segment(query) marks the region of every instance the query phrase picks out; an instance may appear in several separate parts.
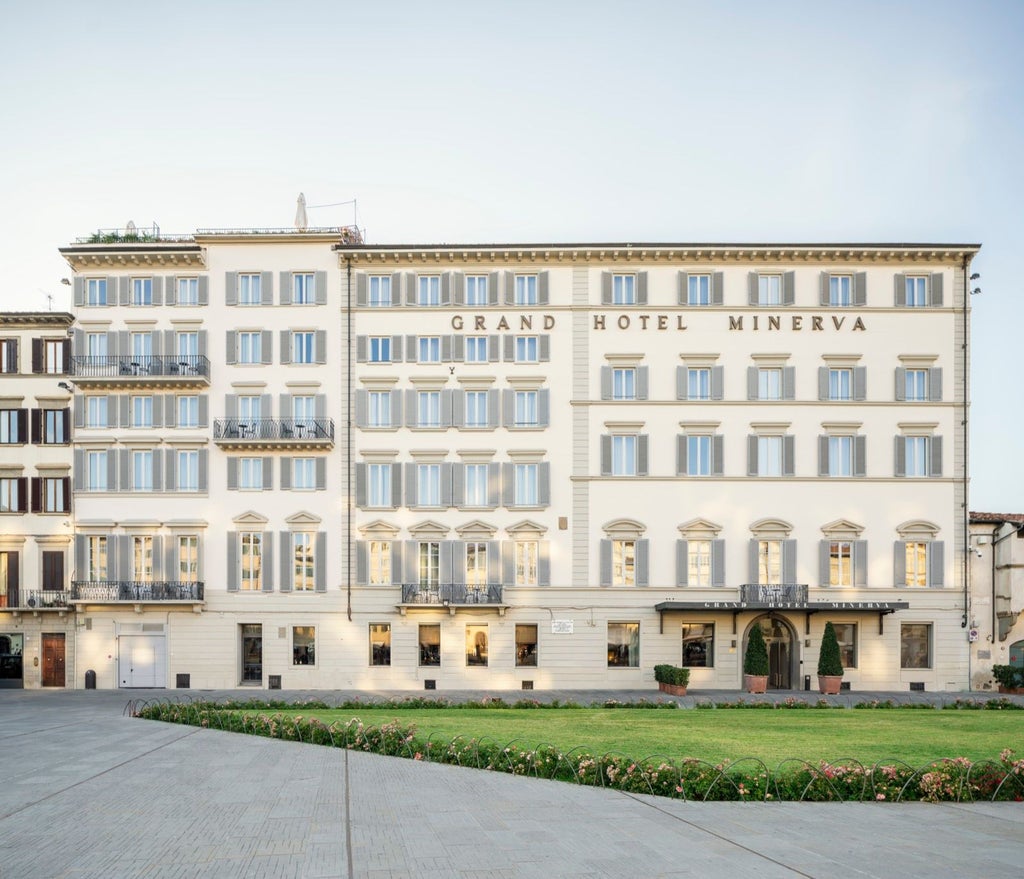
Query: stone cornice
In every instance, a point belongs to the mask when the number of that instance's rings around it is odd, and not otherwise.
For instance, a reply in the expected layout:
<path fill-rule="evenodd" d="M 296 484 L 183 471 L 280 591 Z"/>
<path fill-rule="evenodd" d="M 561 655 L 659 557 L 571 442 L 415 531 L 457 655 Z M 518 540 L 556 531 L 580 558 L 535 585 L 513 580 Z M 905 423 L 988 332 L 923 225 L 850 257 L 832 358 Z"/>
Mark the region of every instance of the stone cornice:
<path fill-rule="evenodd" d="M 89 271 L 105 269 L 143 268 L 157 271 L 167 269 L 206 269 L 206 250 L 196 243 L 176 241 L 165 242 L 94 244 L 78 244 L 60 248 L 60 252 L 75 271 Z"/>

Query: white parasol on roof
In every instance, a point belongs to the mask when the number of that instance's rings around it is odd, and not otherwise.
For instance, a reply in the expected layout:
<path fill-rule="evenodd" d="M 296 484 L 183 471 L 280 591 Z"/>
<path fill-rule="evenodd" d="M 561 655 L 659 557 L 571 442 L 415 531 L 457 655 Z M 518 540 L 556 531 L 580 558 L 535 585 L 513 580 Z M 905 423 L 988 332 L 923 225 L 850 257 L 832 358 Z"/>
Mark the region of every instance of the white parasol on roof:
<path fill-rule="evenodd" d="M 308 222 L 306 208 L 306 203 L 304 194 L 300 192 L 297 199 L 297 206 L 295 220 L 295 226 L 300 231 L 305 231 L 308 227 Z"/>

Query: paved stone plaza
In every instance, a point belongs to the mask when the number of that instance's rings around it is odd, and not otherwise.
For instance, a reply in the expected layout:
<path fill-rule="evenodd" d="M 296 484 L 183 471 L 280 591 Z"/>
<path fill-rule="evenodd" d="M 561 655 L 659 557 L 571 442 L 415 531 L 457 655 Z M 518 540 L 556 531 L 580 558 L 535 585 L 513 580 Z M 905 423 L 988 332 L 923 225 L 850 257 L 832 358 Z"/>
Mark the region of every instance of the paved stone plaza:
<path fill-rule="evenodd" d="M 929 877 L 1019 877 L 1024 869 L 1024 804 L 696 804 L 161 723 L 123 717 L 129 698 L 174 697 L 173 691 L 4 691 L 0 694 L 0 879 L 41 877 L 183 879 L 194 877 L 313 877 L 505 879 L 512 877 L 615 877 Z M 555 695 L 579 700 L 652 697 L 652 693 L 561 693 Z M 261 693 L 284 698 L 356 694 Z M 191 695 L 238 698 L 239 691 Z"/>

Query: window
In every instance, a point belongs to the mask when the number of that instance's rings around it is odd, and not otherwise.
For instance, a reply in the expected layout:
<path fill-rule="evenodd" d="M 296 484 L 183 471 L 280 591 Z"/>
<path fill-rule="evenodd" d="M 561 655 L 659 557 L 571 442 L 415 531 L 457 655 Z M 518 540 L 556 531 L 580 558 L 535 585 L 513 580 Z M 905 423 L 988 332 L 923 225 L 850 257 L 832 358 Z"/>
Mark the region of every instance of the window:
<path fill-rule="evenodd" d="M 848 275 L 834 275 L 829 278 L 829 305 L 837 307 L 847 307 L 853 305 L 852 290 L 852 277 Z"/>
<path fill-rule="evenodd" d="M 104 428 L 108 426 L 108 396 L 88 396 L 86 399 L 86 409 L 85 426 L 91 428 Z"/>
<path fill-rule="evenodd" d="M 850 436 L 827 436 L 828 446 L 828 476 L 833 477 L 848 477 L 853 475 L 853 452 L 854 438 Z"/>
<path fill-rule="evenodd" d="M 311 457 L 297 457 L 292 459 L 292 488 L 296 490 L 314 490 L 316 487 L 315 474 L 315 459 Z"/>
<path fill-rule="evenodd" d="M 152 333 L 148 332 L 134 332 L 130 334 L 131 357 L 144 361 L 139 365 L 148 365 L 148 360 L 152 355 Z"/>
<path fill-rule="evenodd" d="M 488 464 L 467 464 L 464 468 L 464 506 L 471 507 L 483 507 L 488 505 Z"/>
<path fill-rule="evenodd" d="M 926 669 L 932 666 L 931 654 L 932 624 L 910 623 L 902 623 L 901 628 L 901 669 Z"/>
<path fill-rule="evenodd" d="M 238 333 L 238 362 L 244 364 L 257 364 L 262 362 L 262 344 L 261 346 L 262 334 L 260 331 L 242 331 Z"/>
<path fill-rule="evenodd" d="M 42 439 L 44 444 L 63 444 L 68 442 L 69 438 L 66 433 L 67 415 L 67 410 L 60 409 L 56 410 L 42 410 L 41 416 L 43 429 Z"/>
<path fill-rule="evenodd" d="M 440 407 L 441 395 L 440 391 L 419 391 L 417 395 L 418 410 L 417 415 L 417 427 L 426 428 L 437 428 L 441 427 Z"/>
<path fill-rule="evenodd" d="M 712 304 L 711 281 L 711 276 L 708 274 L 700 274 L 696 275 L 689 275 L 687 281 L 687 304 L 693 306 L 707 306 Z"/>
<path fill-rule="evenodd" d="M 909 276 L 905 278 L 905 290 L 906 296 L 905 303 L 907 307 L 924 307 L 928 305 L 928 278 L 925 276 Z"/>
<path fill-rule="evenodd" d="M 292 277 L 293 284 L 292 291 L 292 304 L 315 304 L 315 286 L 314 275 L 311 273 L 295 273 Z"/>
<path fill-rule="evenodd" d="M 314 332 L 310 331 L 296 331 L 292 333 L 292 362 L 296 364 L 310 364 L 314 362 L 316 357 L 314 347 Z"/>
<path fill-rule="evenodd" d="M 636 400 L 636 372 L 635 368 L 613 368 L 612 373 L 613 385 L 612 394 L 614 400 Z"/>
<path fill-rule="evenodd" d="M 134 428 L 148 428 L 153 426 L 153 397 L 148 396 L 135 396 L 131 397 L 131 426 Z"/>
<path fill-rule="evenodd" d="M 782 584 L 782 540 L 759 540 L 758 548 L 757 583 L 762 584 L 777 585 Z"/>
<path fill-rule="evenodd" d="M 392 358 L 391 355 L 391 344 L 392 340 L 390 336 L 386 336 L 378 337 L 374 336 L 369 338 L 369 362 L 390 363 Z"/>
<path fill-rule="evenodd" d="M 514 560 L 515 564 L 515 585 L 529 587 L 538 585 L 538 570 L 539 542 L 535 540 L 524 540 L 515 542 Z"/>
<path fill-rule="evenodd" d="M 849 401 L 853 399 L 853 370 L 849 368 L 829 368 L 828 375 L 828 400 L 833 401 Z"/>
<path fill-rule="evenodd" d="M 707 587 L 712 585 L 712 544 L 710 540 L 688 540 L 687 545 L 687 586 Z"/>
<path fill-rule="evenodd" d="M 24 419 L 21 413 L 25 410 L 13 409 L 0 410 L 0 444 L 18 444 L 27 441 L 21 428 Z"/>
<path fill-rule="evenodd" d="M 514 361 L 518 363 L 534 363 L 538 362 L 538 340 L 536 336 L 515 336 Z"/>
<path fill-rule="evenodd" d="M 198 278 L 177 278 L 176 304 L 184 306 L 187 305 L 199 305 L 198 284 Z"/>
<path fill-rule="evenodd" d="M 482 428 L 488 426 L 488 392 L 484 390 L 465 392 L 465 426 L 470 428 L 475 427 Z"/>
<path fill-rule="evenodd" d="M 86 343 L 87 355 L 92 358 L 97 358 L 106 357 L 108 352 L 108 338 L 106 332 L 91 332 L 86 334 Z"/>
<path fill-rule="evenodd" d="M 905 371 L 905 400 L 915 402 L 927 401 L 929 396 L 928 393 L 928 370 L 921 368 L 907 368 Z"/>
<path fill-rule="evenodd" d="M 133 541 L 133 579 L 138 582 L 151 583 L 153 579 L 153 538 L 149 536 L 134 536 Z"/>
<path fill-rule="evenodd" d="M 65 370 L 64 367 L 64 357 L 65 347 L 67 343 L 65 340 L 52 340 L 48 339 L 44 341 L 44 371 L 48 374 L 63 374 Z"/>
<path fill-rule="evenodd" d="M 539 427 L 539 394 L 537 390 L 515 391 L 515 427 Z"/>
<path fill-rule="evenodd" d="M 417 358 L 419 363 L 441 363 L 440 338 L 436 336 L 420 336 L 418 339 L 418 356 Z"/>
<path fill-rule="evenodd" d="M 687 453 L 686 466 L 686 476 L 707 476 L 712 474 L 712 435 L 687 435 L 686 440 L 686 449 Z"/>
<path fill-rule="evenodd" d="M 440 543 L 433 541 L 423 541 L 418 544 L 418 578 L 419 586 L 425 588 L 437 588 L 440 581 L 439 567 Z"/>
<path fill-rule="evenodd" d="M 441 502 L 440 487 L 441 464 L 418 464 L 417 469 L 417 506 L 440 506 Z"/>
<path fill-rule="evenodd" d="M 368 547 L 369 565 L 369 585 L 390 585 L 392 581 L 391 563 L 392 555 L 392 546 L 390 541 L 382 540 L 371 540 Z"/>
<path fill-rule="evenodd" d="M 636 586 L 636 540 L 628 540 L 616 539 L 611 541 L 612 579 L 611 586 Z"/>
<path fill-rule="evenodd" d="M 486 336 L 470 336 L 465 338 L 465 348 L 464 361 L 467 363 L 484 363 L 488 362 L 488 348 Z"/>
<path fill-rule="evenodd" d="M 179 535 L 178 540 L 178 565 L 177 578 L 180 583 L 196 583 L 199 579 L 199 540 L 197 535 Z"/>
<path fill-rule="evenodd" d="M 263 474 L 263 460 L 259 457 L 244 457 L 239 459 L 239 488 L 243 490 L 262 490 L 264 487 Z"/>
<path fill-rule="evenodd" d="M 369 628 L 369 645 L 370 649 L 369 662 L 371 666 L 391 666 L 391 623 L 370 623 Z"/>
<path fill-rule="evenodd" d="M 514 481 L 513 502 L 515 506 L 538 506 L 538 464 L 520 464 L 516 463 L 514 467 Z"/>
<path fill-rule="evenodd" d="M 427 667 L 437 667 L 441 666 L 440 645 L 440 624 L 420 624 L 419 629 L 419 642 L 420 652 L 419 665 Z"/>
<path fill-rule="evenodd" d="M 258 422 L 261 417 L 261 399 L 259 395 L 247 395 L 238 397 L 239 414 L 240 418 L 243 422 Z"/>
<path fill-rule="evenodd" d="M 639 667 L 639 622 L 608 622 L 608 639 L 607 662 L 609 668 L 618 667 Z"/>
<path fill-rule="evenodd" d="M 44 590 L 63 591 L 65 587 L 65 553 L 62 549 L 57 551 L 43 550 L 42 555 L 42 564 L 43 572 L 42 585 Z"/>
<path fill-rule="evenodd" d="M 615 476 L 637 476 L 637 437 L 633 435 L 616 435 L 611 437 L 612 463 L 611 474 Z"/>
<path fill-rule="evenodd" d="M 440 306 L 440 276 L 420 276 L 417 280 L 418 284 L 417 293 L 417 306 Z"/>
<path fill-rule="evenodd" d="M 617 274 L 612 276 L 612 305 L 631 305 L 636 304 L 636 275 L 623 275 Z"/>
<path fill-rule="evenodd" d="M 242 532 L 240 536 L 241 548 L 241 577 L 240 588 L 244 591 L 259 591 L 261 588 L 262 532 Z"/>
<path fill-rule="evenodd" d="M 372 507 L 392 507 L 392 465 L 387 463 L 370 463 L 367 468 L 367 506 Z"/>
<path fill-rule="evenodd" d="M 367 304 L 371 307 L 390 307 L 392 304 L 391 287 L 391 277 L 386 275 L 382 276 L 371 275 L 368 279 L 368 291 Z"/>
<path fill-rule="evenodd" d="M 237 279 L 238 287 L 238 305 L 260 305 L 262 301 L 261 290 L 261 276 L 257 273 L 251 274 L 239 274 Z"/>
<path fill-rule="evenodd" d="M 534 624 L 516 624 L 515 631 L 515 641 L 516 654 L 515 666 L 520 667 L 536 667 L 538 663 L 538 626 Z"/>
<path fill-rule="evenodd" d="M 69 499 L 66 493 L 66 480 L 62 477 L 42 477 L 42 496 L 43 512 L 54 513 L 63 513 L 69 511 Z"/>
<path fill-rule="evenodd" d="M 857 667 L 857 628 L 855 623 L 840 623 L 832 621 L 839 646 L 841 663 L 844 669 Z"/>
<path fill-rule="evenodd" d="M 486 275 L 475 276 L 471 275 L 465 277 L 465 305 L 485 306 L 489 304 L 487 277 Z"/>
<path fill-rule="evenodd" d="M 107 580 L 108 566 L 107 543 L 107 536 L 87 536 L 87 567 L 88 581 L 97 582 Z"/>
<path fill-rule="evenodd" d="M 107 491 L 108 464 L 106 451 L 87 451 L 87 490 L 94 491 Z"/>
<path fill-rule="evenodd" d="M 391 391 L 370 391 L 367 396 L 368 406 L 367 421 L 368 427 L 383 428 L 392 426 Z"/>
<path fill-rule="evenodd" d="M 199 426 L 199 400 L 198 396 L 192 395 L 183 395 L 177 397 L 177 427 L 193 428 Z"/>
<path fill-rule="evenodd" d="M 0 374 L 17 374 L 19 369 L 18 356 L 18 339 L 0 339 Z"/>
<path fill-rule="evenodd" d="M 301 532 L 292 534 L 292 550 L 293 554 L 292 571 L 292 586 L 295 591 L 313 591 L 315 586 L 314 534 Z"/>
<path fill-rule="evenodd" d="M 758 368 L 757 374 L 758 376 L 758 400 L 782 400 L 782 395 L 783 385 L 782 378 L 783 376 L 781 368 Z"/>
<path fill-rule="evenodd" d="M 487 587 L 487 546 L 486 542 L 467 541 L 465 549 L 466 585 L 474 587 Z"/>
<path fill-rule="evenodd" d="M 466 625 L 466 666 L 488 666 L 488 625 Z"/>
<path fill-rule="evenodd" d="M 712 400 L 712 372 L 710 367 L 688 367 L 687 372 L 687 400 Z"/>
<path fill-rule="evenodd" d="M 177 491 L 192 492 L 199 490 L 199 452 L 195 450 L 179 450 L 177 454 Z"/>
<path fill-rule="evenodd" d="M 783 475 L 783 436 L 757 436 L 757 476 L 775 477 Z"/>
<path fill-rule="evenodd" d="M 829 585 L 835 587 L 848 587 L 854 585 L 854 544 L 850 541 L 829 541 Z"/>
<path fill-rule="evenodd" d="M 714 666 L 714 624 L 694 623 L 683 623 L 681 627 L 682 633 L 682 667 L 695 668 L 709 668 Z"/>
<path fill-rule="evenodd" d="M 315 666 L 315 639 L 316 630 L 314 626 L 292 626 L 292 666 Z"/>
<path fill-rule="evenodd" d="M 903 438 L 905 451 L 905 467 L 903 475 L 910 477 L 925 477 L 929 475 L 929 436 L 908 436 Z"/>
<path fill-rule="evenodd" d="M 757 304 L 763 306 L 782 304 L 782 279 L 781 275 L 760 275 L 758 278 L 758 297 Z"/>
<path fill-rule="evenodd" d="M 303 428 L 307 430 L 313 430 L 316 425 L 315 407 L 316 403 L 314 395 L 296 395 L 292 397 L 292 410 L 291 414 L 295 426 Z"/>
<path fill-rule="evenodd" d="M 86 294 L 85 301 L 86 305 L 93 306 L 105 306 L 108 304 L 107 299 L 107 280 L 104 278 L 90 278 L 85 280 L 85 290 Z"/>
<path fill-rule="evenodd" d="M 184 358 L 194 358 L 199 356 L 199 335 L 197 331 L 178 331 L 175 337 L 177 356 Z M 184 365 L 188 365 L 187 359 Z"/>
<path fill-rule="evenodd" d="M 142 450 L 132 452 L 132 491 L 153 491 L 153 452 L 149 450 Z"/>
<path fill-rule="evenodd" d="M 517 275 L 515 278 L 515 284 L 514 305 L 534 305 L 538 304 L 538 277 L 535 275 Z"/>
<path fill-rule="evenodd" d="M 22 512 L 20 501 L 19 485 L 20 479 L 13 477 L 0 477 L 0 512 Z"/>
<path fill-rule="evenodd" d="M 904 545 L 905 565 L 905 579 L 903 585 L 910 587 L 924 587 L 928 585 L 928 542 L 906 541 Z"/>
<path fill-rule="evenodd" d="M 135 306 L 149 306 L 153 304 L 152 295 L 152 278 L 133 278 L 131 281 L 131 290 L 130 305 Z"/>

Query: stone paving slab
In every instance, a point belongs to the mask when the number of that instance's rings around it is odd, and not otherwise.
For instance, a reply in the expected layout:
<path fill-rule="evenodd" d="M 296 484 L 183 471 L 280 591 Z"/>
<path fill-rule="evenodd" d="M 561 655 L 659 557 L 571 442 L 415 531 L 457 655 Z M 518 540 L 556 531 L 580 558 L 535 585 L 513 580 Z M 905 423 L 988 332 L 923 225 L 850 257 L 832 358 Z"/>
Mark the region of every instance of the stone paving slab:
<path fill-rule="evenodd" d="M 70 879 L 191 879 L 195 877 L 334 877 L 368 879 L 447 877 L 454 879 L 621 879 L 625 877 L 929 877 L 948 876 L 1021 877 L 1024 860 L 1024 806 L 1017 804 L 697 804 L 480 771 L 133 719 L 121 715 L 129 696 L 173 696 L 177 693 L 0 691 L 0 879 L 31 877 Z M 343 694 L 260 692 L 275 699 Z M 574 699 L 585 704 L 611 696 L 587 691 Z M 218 697 L 246 698 L 252 692 L 224 691 Z M 625 702 L 642 694 L 625 692 L 613 697 Z"/>

